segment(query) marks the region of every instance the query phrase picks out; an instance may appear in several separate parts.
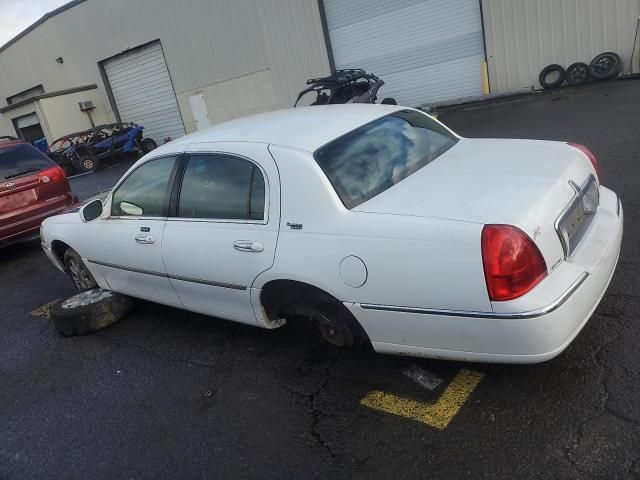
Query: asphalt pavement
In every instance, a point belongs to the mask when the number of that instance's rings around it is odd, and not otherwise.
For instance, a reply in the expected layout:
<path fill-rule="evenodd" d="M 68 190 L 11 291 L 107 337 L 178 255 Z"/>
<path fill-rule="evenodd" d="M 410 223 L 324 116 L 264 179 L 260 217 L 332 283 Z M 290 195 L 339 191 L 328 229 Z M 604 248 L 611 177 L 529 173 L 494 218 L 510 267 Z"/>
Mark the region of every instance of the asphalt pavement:
<path fill-rule="evenodd" d="M 1 328 L 0 343 L 0 479 L 272 478 L 276 479 L 327 478 L 541 479 L 640 478 L 640 328 L 638 185 L 640 181 L 640 81 L 621 81 L 517 99 L 492 105 L 475 105 L 443 112 L 440 119 L 462 135 L 567 140 L 591 146 L 603 166 L 602 183 L 620 194 L 625 211 L 625 233 L 619 266 L 607 293 L 587 326 L 563 354 L 548 363 L 527 366 L 468 364 L 377 355 L 369 347 L 341 350 L 323 344 L 299 322 L 268 331 L 139 301 L 130 317 L 98 333 L 69 339 L 58 336 L 46 316 L 46 303 L 73 294 L 70 282 L 49 263 L 36 242 L 0 249 Z M 87 197 L 95 187 L 114 183 L 105 171 L 71 180 L 73 187 Z M 421 385 L 402 372 L 409 367 L 423 375 Z"/>
<path fill-rule="evenodd" d="M 72 190 L 82 201 L 88 198 L 101 193 L 112 188 L 127 170 L 134 164 L 137 159 L 136 157 L 123 157 L 118 160 L 108 164 L 96 172 L 90 172 L 73 176 L 68 179 Z"/>

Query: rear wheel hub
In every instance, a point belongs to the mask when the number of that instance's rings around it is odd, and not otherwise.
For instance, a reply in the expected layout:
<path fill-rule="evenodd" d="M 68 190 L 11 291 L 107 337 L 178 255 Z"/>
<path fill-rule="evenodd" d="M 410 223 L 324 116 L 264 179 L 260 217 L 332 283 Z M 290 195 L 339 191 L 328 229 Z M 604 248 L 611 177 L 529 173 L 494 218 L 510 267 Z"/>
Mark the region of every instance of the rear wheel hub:
<path fill-rule="evenodd" d="M 323 313 L 319 313 L 313 318 L 317 323 L 319 332 L 325 341 L 335 346 L 339 347 L 348 346 L 353 344 L 353 335 L 349 328 L 345 326 L 343 322 L 329 315 Z"/>

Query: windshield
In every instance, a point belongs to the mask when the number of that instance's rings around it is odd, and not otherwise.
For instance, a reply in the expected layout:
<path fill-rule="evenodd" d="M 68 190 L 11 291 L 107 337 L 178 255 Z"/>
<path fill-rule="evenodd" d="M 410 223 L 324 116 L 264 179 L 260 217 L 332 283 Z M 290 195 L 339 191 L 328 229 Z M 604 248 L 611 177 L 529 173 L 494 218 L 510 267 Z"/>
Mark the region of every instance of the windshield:
<path fill-rule="evenodd" d="M 412 110 L 404 110 L 381 118 L 367 124 L 335 140 L 316 151 L 314 157 L 329 179 L 345 206 L 351 209 L 388 189 L 416 171 L 434 160 L 457 143 L 458 139 L 444 127 L 425 114 Z"/>
<path fill-rule="evenodd" d="M 28 144 L 22 143 L 17 144 L 4 147 L 0 145 L 0 181 L 18 177 L 29 173 L 33 173 L 52 166 L 54 164 L 48 158 L 35 148 Z"/>

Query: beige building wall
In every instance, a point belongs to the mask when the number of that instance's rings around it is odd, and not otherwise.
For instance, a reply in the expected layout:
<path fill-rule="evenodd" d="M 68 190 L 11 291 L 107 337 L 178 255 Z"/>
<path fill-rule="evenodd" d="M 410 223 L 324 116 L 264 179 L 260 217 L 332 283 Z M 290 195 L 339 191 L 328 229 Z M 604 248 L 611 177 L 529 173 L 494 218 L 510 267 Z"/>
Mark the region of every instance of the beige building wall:
<path fill-rule="evenodd" d="M 35 113 L 38 117 L 46 137 L 48 137 L 45 125 L 43 123 L 43 115 L 41 112 L 37 101 L 33 101 L 15 108 L 4 114 L 0 114 L 0 136 L 6 135 L 15 136 L 17 135 L 12 119 Z"/>
<path fill-rule="evenodd" d="M 114 118 L 97 62 L 155 40 L 160 39 L 187 132 L 195 128 L 187 97 L 196 92 L 203 92 L 212 123 L 254 112 L 290 106 L 308 78 L 330 73 L 317 0 L 192 0 L 181 2 L 170 0 L 86 0 L 50 18 L 16 41 L 0 51 L 0 107 L 5 106 L 5 98 L 40 84 L 49 92 L 97 83 L 108 119 Z M 0 115 L 0 128 L 4 130 L 6 123 L 5 115 Z M 52 118 L 47 118 L 53 130 L 59 131 Z M 55 62 L 61 56 L 64 63 Z"/>
<path fill-rule="evenodd" d="M 541 88 L 538 82 L 539 73 L 547 65 L 557 63 L 566 68 L 572 63 L 580 61 L 588 63 L 599 53 L 614 51 L 620 55 L 624 63 L 623 73 L 627 74 L 637 21 L 640 11 L 640 0 L 482 0 L 491 93 Z M 638 60 L 640 53 L 637 45 L 633 68 L 636 73 L 640 71 Z"/>
<path fill-rule="evenodd" d="M 95 125 L 112 122 L 108 115 L 102 97 L 98 89 L 94 89 L 46 98 L 38 100 L 41 114 L 40 120 L 46 124 L 46 135 L 49 142 L 69 133 L 77 132 L 91 128 L 91 124 L 87 113 L 83 112 L 79 109 L 78 102 L 85 101 L 92 101 L 96 108 L 90 112 Z"/>

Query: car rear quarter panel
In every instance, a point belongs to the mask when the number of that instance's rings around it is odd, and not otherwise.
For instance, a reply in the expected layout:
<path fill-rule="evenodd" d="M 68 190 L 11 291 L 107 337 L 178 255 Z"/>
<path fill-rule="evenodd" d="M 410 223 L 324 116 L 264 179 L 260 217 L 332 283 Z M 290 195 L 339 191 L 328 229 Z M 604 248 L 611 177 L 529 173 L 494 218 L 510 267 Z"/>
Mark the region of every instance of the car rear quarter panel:
<path fill-rule="evenodd" d="M 270 146 L 280 172 L 282 204 L 281 229 L 273 268 L 259 276 L 253 286 L 259 288 L 270 280 L 282 278 L 302 281 L 321 288 L 342 301 L 414 307 L 490 311 L 491 307 L 486 290 L 480 250 L 481 224 L 411 216 L 357 212 L 349 211 L 343 206 L 328 180 L 310 153 L 276 146 Z M 340 262 L 350 255 L 360 258 L 366 266 L 366 282 L 358 288 L 348 286 L 340 276 Z M 290 226 L 303 225 L 299 230 Z"/>

